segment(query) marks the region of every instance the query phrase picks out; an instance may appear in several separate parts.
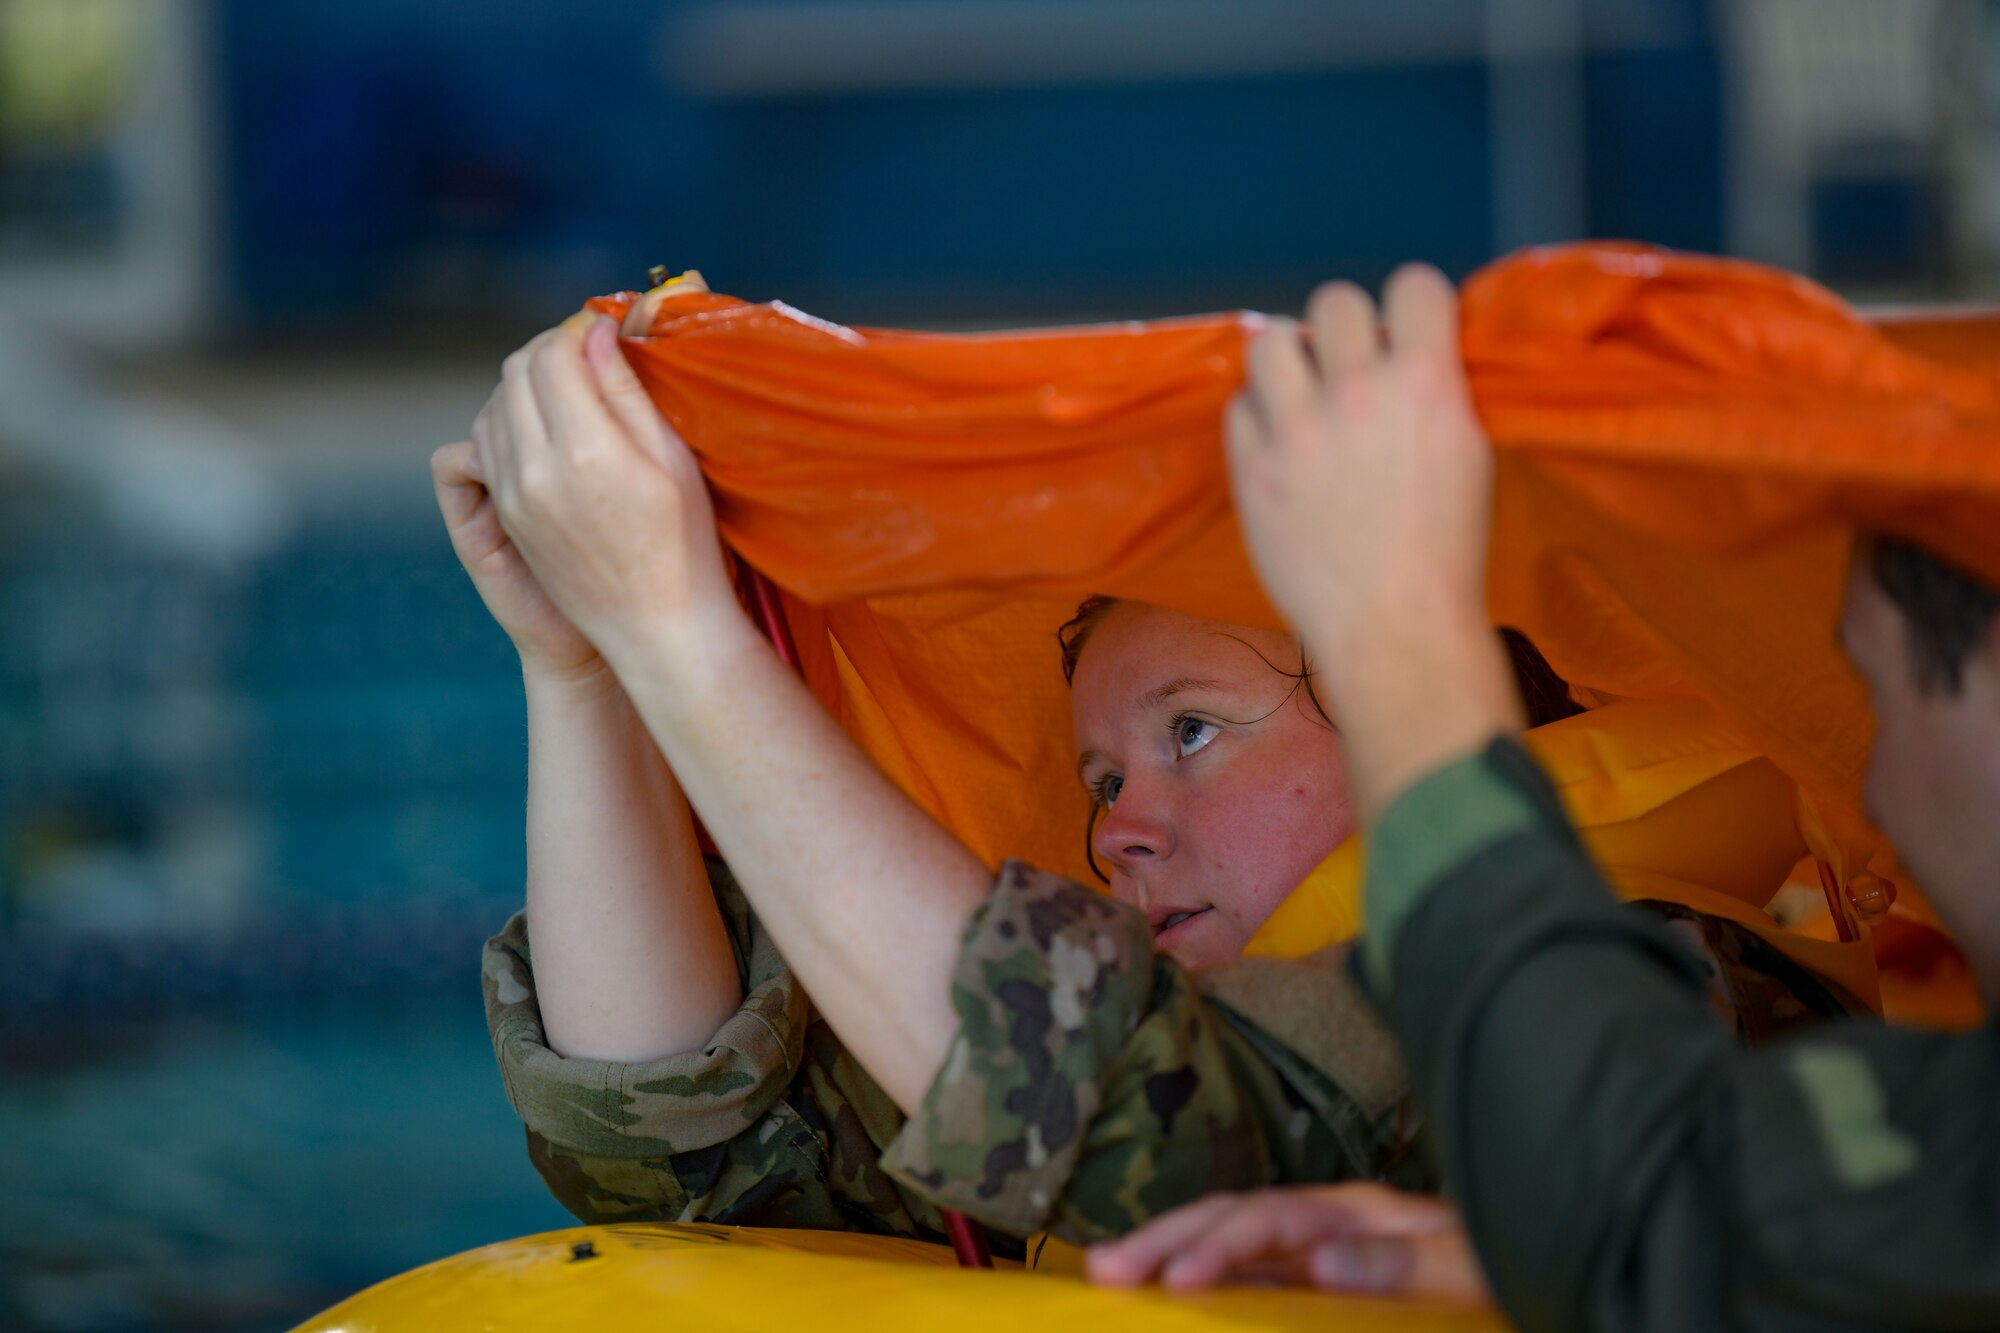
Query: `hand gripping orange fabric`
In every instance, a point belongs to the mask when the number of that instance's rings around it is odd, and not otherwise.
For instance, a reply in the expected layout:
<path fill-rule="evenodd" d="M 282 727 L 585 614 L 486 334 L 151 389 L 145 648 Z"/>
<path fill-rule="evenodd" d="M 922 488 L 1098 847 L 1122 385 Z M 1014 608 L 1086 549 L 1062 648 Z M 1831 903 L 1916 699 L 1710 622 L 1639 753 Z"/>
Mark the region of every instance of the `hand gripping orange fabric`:
<path fill-rule="evenodd" d="M 625 340 L 626 354 L 664 413 L 702 461 L 728 544 L 781 587 L 811 686 L 888 773 L 991 863 L 1011 854 L 1081 877 L 1086 803 L 1070 770 L 1068 707 L 1052 634 L 1082 596 L 1106 592 L 1240 623 L 1276 623 L 1247 563 L 1229 500 L 1219 425 L 1259 316 L 1237 313 L 1140 324 L 966 336 L 842 328 L 783 306 L 695 293 L 664 305 L 649 336 Z M 1841 878 L 1894 868 L 1860 813 L 1860 781 L 1870 728 L 1864 695 L 1832 639 L 1847 552 L 1856 529 L 1903 533 L 2000 582 L 2000 318 L 1868 323 L 1811 282 L 1753 265 L 1619 244 L 1525 251 L 1477 273 L 1463 288 L 1462 345 L 1475 400 L 1499 459 L 1490 599 L 1495 621 L 1523 629 L 1569 681 L 1602 697 L 1700 702 L 1799 785 L 1806 839 Z M 591 303 L 621 316 L 633 296 Z M 1896 910 L 1924 913 L 1907 892 Z"/>

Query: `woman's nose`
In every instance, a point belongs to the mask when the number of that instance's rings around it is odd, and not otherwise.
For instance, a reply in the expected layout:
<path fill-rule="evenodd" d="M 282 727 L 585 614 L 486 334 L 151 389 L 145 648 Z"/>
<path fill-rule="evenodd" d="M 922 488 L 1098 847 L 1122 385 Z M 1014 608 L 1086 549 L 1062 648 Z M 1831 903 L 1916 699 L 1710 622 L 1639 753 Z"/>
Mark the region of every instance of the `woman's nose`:
<path fill-rule="evenodd" d="M 1172 825 L 1163 806 L 1141 787 L 1137 791 L 1128 779 L 1117 800 L 1100 818 L 1092 837 L 1093 850 L 1097 857 L 1129 871 L 1171 856 L 1174 848 Z"/>

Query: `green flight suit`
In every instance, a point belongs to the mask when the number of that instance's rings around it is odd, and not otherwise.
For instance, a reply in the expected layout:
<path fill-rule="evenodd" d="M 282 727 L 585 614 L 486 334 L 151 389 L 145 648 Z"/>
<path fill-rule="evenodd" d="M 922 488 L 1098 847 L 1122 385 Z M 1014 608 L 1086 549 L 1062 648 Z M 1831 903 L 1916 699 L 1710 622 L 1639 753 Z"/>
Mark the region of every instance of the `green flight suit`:
<path fill-rule="evenodd" d="M 1789 1033 L 1744 1052 L 1709 1015 L 1699 970 L 1656 922 L 1618 907 L 1576 838 L 1541 770 L 1515 742 L 1502 741 L 1417 783 L 1388 809 L 1371 836 L 1360 969 L 1396 1031 L 1433 1146 L 1502 1306 L 1526 1330 L 1809 1330 L 2000 1329 L 2000 1027 L 1946 1036 L 1849 1020 Z"/>

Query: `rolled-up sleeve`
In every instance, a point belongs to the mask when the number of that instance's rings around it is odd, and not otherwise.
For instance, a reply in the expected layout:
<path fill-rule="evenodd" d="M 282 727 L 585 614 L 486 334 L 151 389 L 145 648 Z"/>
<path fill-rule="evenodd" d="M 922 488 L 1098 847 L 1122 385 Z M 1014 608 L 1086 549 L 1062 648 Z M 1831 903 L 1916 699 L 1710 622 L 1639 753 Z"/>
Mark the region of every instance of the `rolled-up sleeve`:
<path fill-rule="evenodd" d="M 906 1197 L 880 1169 L 878 1156 L 903 1122 L 892 1102 L 815 1016 L 797 980 L 756 922 L 723 863 L 710 861 L 709 874 L 735 949 L 746 996 L 739 1007 L 698 1050 L 647 1062 L 624 1063 L 563 1057 L 549 1047 L 536 998 L 528 924 L 519 914 L 485 948 L 482 967 L 487 1014 L 508 1097 L 527 1129 L 530 1158 L 559 1202 L 584 1221 L 664 1220 L 839 1229 L 938 1238 L 942 1221 L 926 1199 Z"/>
<path fill-rule="evenodd" d="M 549 1047 L 536 1000 L 525 919 L 519 914 L 487 946 L 483 962 L 486 1002 L 497 1056 L 510 1101 L 529 1130 L 569 1152 L 611 1156 L 652 1157 L 710 1147 L 734 1137 L 781 1099 L 801 1061 L 806 1006 L 790 972 L 784 972 L 750 991 L 738 1009 L 698 1050 L 646 1062 L 624 1063 L 561 1056 Z"/>
<path fill-rule="evenodd" d="M 972 919 L 955 969 L 952 998 L 960 1028 L 920 1109 L 891 1145 L 883 1163 L 891 1175 L 997 1228 L 1020 1235 L 1045 1228 L 1076 1242 L 1124 1233 L 1159 1213 L 1214 1190 L 1381 1174 L 1405 1155 L 1396 1110 L 1369 1107 L 1276 1032 L 1229 1006 L 1223 989 L 1207 996 L 1177 964 L 1157 954 L 1144 915 L 1074 883 L 1010 861 L 990 899 Z M 1302 1014 L 1314 1010 L 1311 993 L 1295 997 Z M 1299 977 L 1341 974 L 1332 964 Z"/>

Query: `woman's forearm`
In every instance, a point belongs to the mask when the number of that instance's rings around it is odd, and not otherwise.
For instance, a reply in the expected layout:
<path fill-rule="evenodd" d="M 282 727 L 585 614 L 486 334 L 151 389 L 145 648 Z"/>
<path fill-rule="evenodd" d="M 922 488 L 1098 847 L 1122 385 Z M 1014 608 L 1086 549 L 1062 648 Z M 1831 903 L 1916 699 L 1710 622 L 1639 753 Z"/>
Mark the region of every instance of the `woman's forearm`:
<path fill-rule="evenodd" d="M 920 1100 L 954 1033 L 949 982 L 961 927 L 990 882 L 979 860 L 899 793 L 847 738 L 761 640 L 736 603 L 706 484 L 694 455 L 669 427 L 620 351 L 611 321 L 583 316 L 542 334 L 504 364 L 502 384 L 474 429 L 474 459 L 507 541 L 552 607 L 608 661 L 773 939 L 828 1020 L 894 1099 L 907 1108 Z M 717 992 L 681 976 L 689 964 L 716 960 L 682 931 L 689 897 L 657 894 L 657 847 L 600 841 L 644 824 L 636 762 L 604 763 L 602 730 L 538 724 L 534 743 L 553 755 L 536 774 L 541 800 L 530 821 L 538 847 L 561 853 L 562 865 L 539 851 L 530 870 L 537 892 L 564 895 L 552 913 L 538 896 L 530 909 L 538 973 L 554 921 L 574 1014 L 543 1014 L 552 1040 L 620 1034 L 620 1055 L 651 1045 L 670 1025 L 681 1038 L 706 1029 L 669 1002 Z M 685 828 L 676 824 L 674 861 L 693 863 Z M 659 957 L 663 933 L 683 959 Z"/>
<path fill-rule="evenodd" d="M 733 607 L 696 633 L 683 624 L 669 633 L 637 636 L 615 652 L 620 677 L 767 929 L 829 1023 L 892 1098 L 907 1111 L 920 1103 L 957 1028 L 950 1000 L 950 977 L 967 917 L 991 888 L 991 873 L 973 854 L 894 786 L 856 746 Z"/>
<path fill-rule="evenodd" d="M 529 780 L 527 826 L 528 910 L 537 993 L 550 1046 L 564 1056 L 635 1062 L 696 1050 L 742 1001 L 733 952 L 704 872 L 686 800 L 625 692 L 608 670 L 587 682 L 556 681 L 528 673 Z"/>

